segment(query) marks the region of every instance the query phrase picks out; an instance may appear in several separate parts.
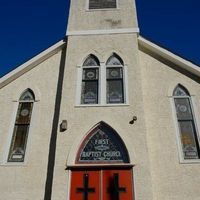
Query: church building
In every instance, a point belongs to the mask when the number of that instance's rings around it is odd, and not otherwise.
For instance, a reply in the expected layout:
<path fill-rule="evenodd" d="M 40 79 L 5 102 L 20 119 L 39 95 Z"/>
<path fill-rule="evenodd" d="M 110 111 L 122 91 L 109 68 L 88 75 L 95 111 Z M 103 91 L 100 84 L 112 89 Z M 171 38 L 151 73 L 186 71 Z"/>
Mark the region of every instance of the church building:
<path fill-rule="evenodd" d="M 135 2 L 131 0 L 72 0 L 71 4 L 66 37 L 46 50 L 9 73 L 0 79 L 0 104 L 1 108 L 0 125 L 0 200 L 148 200 L 200 200 L 200 68 L 192 63 L 155 44 L 140 36 L 138 26 Z"/>

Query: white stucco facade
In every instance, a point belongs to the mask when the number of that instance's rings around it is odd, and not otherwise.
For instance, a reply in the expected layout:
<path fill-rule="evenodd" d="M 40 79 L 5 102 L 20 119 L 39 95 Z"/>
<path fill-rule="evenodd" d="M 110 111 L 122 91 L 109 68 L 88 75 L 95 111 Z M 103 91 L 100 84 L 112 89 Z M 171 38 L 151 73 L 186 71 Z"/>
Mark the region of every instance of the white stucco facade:
<path fill-rule="evenodd" d="M 24 74 L 4 87 L 0 91 L 0 98 L 1 106 L 3 109 L 0 120 L 1 124 L 1 140 L 0 149 L 1 159 L 0 163 L 1 189 L 1 195 L 0 199 L 10 199 L 14 198 L 19 200 L 26 199 L 31 199 L 30 195 L 36 199 L 42 199 L 45 183 L 48 154 L 48 149 L 53 117 L 55 98 L 53 98 L 56 93 L 58 74 L 61 56 L 61 52 L 59 52 L 50 58 L 44 61 L 30 71 Z M 7 160 L 9 150 L 14 127 L 15 120 L 17 111 L 19 98 L 21 95 L 28 87 L 34 92 L 36 99 L 34 103 L 32 116 L 27 145 L 25 160 L 23 163 L 8 163 Z"/>
<path fill-rule="evenodd" d="M 200 124 L 200 90 L 199 83 L 200 72 L 199 67 L 159 47 L 139 36 L 135 4 L 130 0 L 117 0 L 117 9 L 97 10 L 88 10 L 88 1 L 73 0 L 71 4 L 69 21 L 67 33 L 67 41 L 61 41 L 7 75 L 0 79 L 0 104 L 1 108 L 0 123 L 0 180 L 0 200 L 10 199 L 23 200 L 66 200 L 70 200 L 71 168 L 77 167 L 76 157 L 82 142 L 89 132 L 100 122 L 104 122 L 114 129 L 123 141 L 129 154 L 133 175 L 134 200 L 198 200 L 200 195 L 199 186 L 200 159 L 183 160 L 180 137 L 173 97 L 173 90 L 179 84 L 183 85 L 190 93 L 197 134 L 199 138 Z M 35 99 L 29 131 L 24 162 L 7 162 L 20 96 L 28 88 L 35 93 Z M 99 70 L 101 74 L 99 84 L 100 95 L 98 104 L 81 104 L 82 65 L 89 54 L 95 55 L 100 63 Z M 123 79 L 125 102 L 120 104 L 106 104 L 106 62 L 113 53 L 117 54 L 123 61 Z M 63 120 L 67 120 L 67 130 L 61 131 L 60 126 Z M 138 118 L 131 124 L 134 115 Z"/>
<path fill-rule="evenodd" d="M 200 168 L 199 167 L 199 160 L 182 160 L 182 151 L 179 147 L 180 138 L 179 134 L 178 125 L 176 118 L 176 114 L 173 97 L 173 91 L 177 84 L 180 84 L 186 87 L 190 93 L 197 125 L 197 129 L 199 129 L 199 118 L 200 114 L 199 109 L 200 109 L 199 104 L 200 97 L 199 82 L 173 69 L 171 64 L 166 64 L 166 62 L 160 62 L 158 57 L 157 59 L 150 56 L 146 53 L 140 51 L 140 56 L 143 80 L 143 92 L 145 116 L 146 120 L 148 148 L 149 150 L 149 155 L 151 166 L 151 170 L 154 199 L 171 199 L 175 200 L 184 199 L 199 199 L 198 189 L 195 185 L 199 185 L 199 180 L 198 176 Z"/>

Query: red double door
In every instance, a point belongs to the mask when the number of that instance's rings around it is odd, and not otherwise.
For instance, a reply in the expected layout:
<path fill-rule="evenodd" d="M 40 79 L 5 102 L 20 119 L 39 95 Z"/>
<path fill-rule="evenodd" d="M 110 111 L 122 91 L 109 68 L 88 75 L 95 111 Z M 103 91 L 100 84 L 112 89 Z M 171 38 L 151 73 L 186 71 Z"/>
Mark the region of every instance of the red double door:
<path fill-rule="evenodd" d="M 70 200 L 134 200 L 133 193 L 133 183 L 132 170 L 130 169 L 122 169 L 124 170 L 118 169 L 113 169 L 109 170 L 105 169 L 106 170 L 72 170 L 71 183 L 70 196 Z"/>

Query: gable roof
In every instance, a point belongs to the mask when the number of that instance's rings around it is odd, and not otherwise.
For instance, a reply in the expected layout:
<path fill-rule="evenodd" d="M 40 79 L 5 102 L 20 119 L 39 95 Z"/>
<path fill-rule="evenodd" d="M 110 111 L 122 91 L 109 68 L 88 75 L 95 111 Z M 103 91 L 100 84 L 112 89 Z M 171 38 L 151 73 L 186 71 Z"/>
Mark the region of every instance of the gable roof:
<path fill-rule="evenodd" d="M 55 54 L 59 51 L 66 45 L 66 41 L 65 40 L 61 40 L 54 45 L 50 47 L 36 56 L 26 62 L 7 74 L 1 78 L 0 79 L 0 89 L 2 88 L 25 73 L 29 71 L 48 58 Z M 175 64 L 181 68 L 199 77 L 200 77 L 200 66 L 196 65 L 189 61 L 180 57 L 169 51 L 153 43 L 146 39 L 141 36 L 138 36 L 138 43 L 140 48 L 144 48 L 162 58 Z"/>
<path fill-rule="evenodd" d="M 23 64 L 18 67 L 7 74 L 1 78 L 0 79 L 0 89 L 2 88 L 11 82 L 16 79 L 20 76 L 29 71 L 45 60 L 47 59 L 58 52 L 66 45 L 66 41 L 65 40 L 61 40 L 55 44 L 37 55 Z"/>
<path fill-rule="evenodd" d="M 199 77 L 200 77 L 200 66 L 196 65 L 189 61 L 167 50 L 162 47 L 159 46 L 140 36 L 138 38 L 138 43 L 140 47 L 145 49 L 152 53 L 153 53 L 158 56 L 165 59 L 166 60 L 170 62 L 175 64 L 181 68 Z"/>

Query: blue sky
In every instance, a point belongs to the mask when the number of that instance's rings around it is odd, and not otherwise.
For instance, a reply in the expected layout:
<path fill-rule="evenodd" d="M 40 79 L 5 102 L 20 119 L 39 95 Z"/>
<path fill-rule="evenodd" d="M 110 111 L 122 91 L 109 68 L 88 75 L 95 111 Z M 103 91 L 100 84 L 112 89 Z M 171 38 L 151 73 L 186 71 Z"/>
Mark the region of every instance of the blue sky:
<path fill-rule="evenodd" d="M 0 77 L 4 75 L 18 66 L 63 38 L 65 35 L 67 23 L 69 0 L 29 0 L 11 1 L 1 0 L 0 13 Z M 157 0 L 136 0 L 137 6 L 138 18 L 141 35 L 146 38 L 199 65 L 200 65 L 200 11 L 199 13 L 200 4 L 200 0 L 169 0 L 165 1 Z"/>

